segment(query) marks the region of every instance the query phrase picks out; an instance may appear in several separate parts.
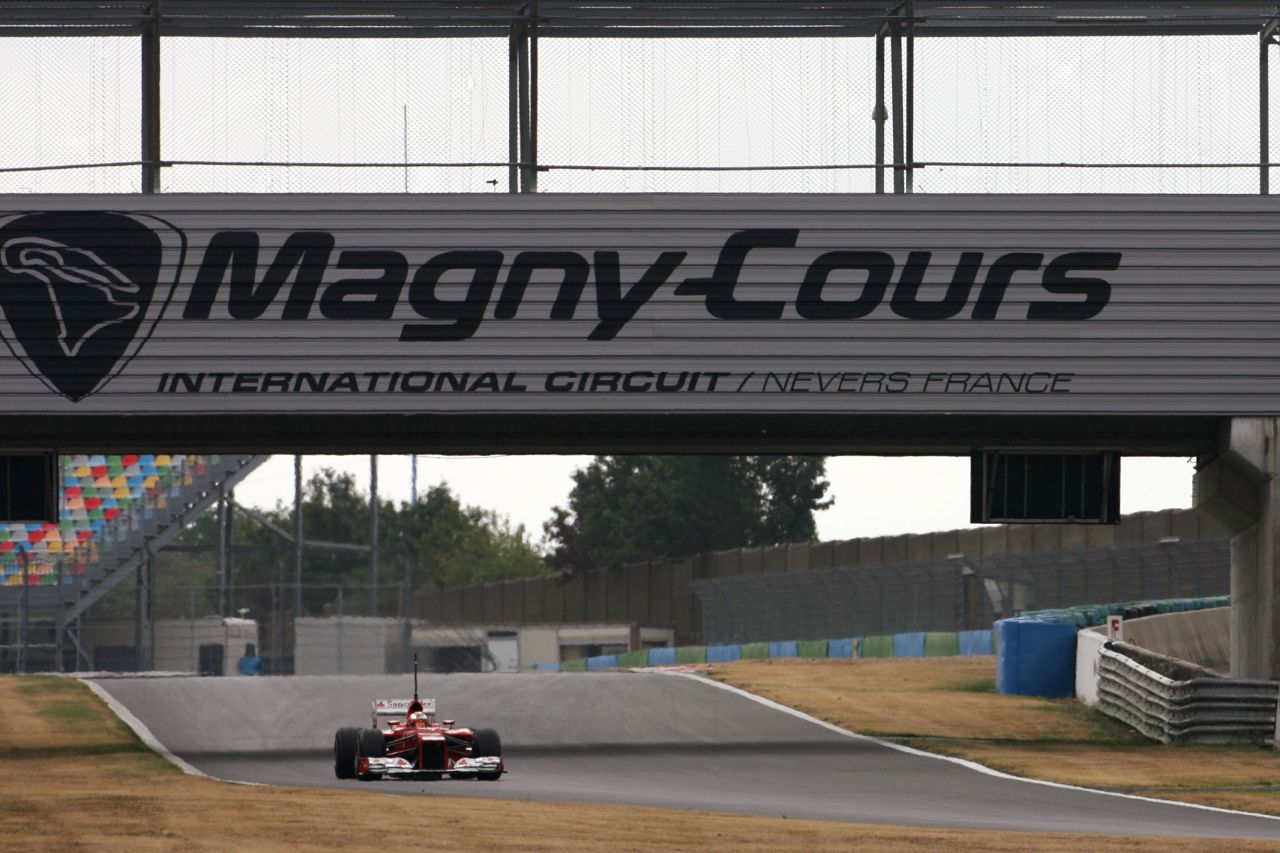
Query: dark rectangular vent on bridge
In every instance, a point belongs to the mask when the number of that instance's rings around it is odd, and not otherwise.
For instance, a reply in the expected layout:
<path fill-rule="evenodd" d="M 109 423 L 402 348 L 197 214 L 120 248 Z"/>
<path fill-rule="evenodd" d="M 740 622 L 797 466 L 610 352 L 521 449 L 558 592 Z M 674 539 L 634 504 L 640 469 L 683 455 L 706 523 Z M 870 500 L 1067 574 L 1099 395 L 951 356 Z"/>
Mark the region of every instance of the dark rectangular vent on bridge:
<path fill-rule="evenodd" d="M 59 486 L 57 478 L 57 456 L 53 451 L 38 453 L 0 454 L 0 522 L 57 522 L 59 518 Z"/>
<path fill-rule="evenodd" d="M 971 521 L 977 523 L 1093 523 L 1119 524 L 1119 490 L 1120 454 L 1115 451 L 1009 451 L 985 449 L 973 453 L 971 459 Z"/>

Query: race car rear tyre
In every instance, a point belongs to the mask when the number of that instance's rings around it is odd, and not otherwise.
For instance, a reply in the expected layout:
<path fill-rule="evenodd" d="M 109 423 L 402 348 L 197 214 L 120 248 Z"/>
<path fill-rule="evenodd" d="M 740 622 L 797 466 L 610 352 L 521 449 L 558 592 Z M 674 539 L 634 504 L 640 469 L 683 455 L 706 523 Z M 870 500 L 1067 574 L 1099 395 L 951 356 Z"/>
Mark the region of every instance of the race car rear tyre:
<path fill-rule="evenodd" d="M 338 729 L 335 735 L 334 746 L 334 771 L 337 779 L 350 779 L 355 778 L 358 753 L 358 737 L 360 729 L 352 727 Z"/>
<path fill-rule="evenodd" d="M 381 730 L 370 728 L 356 730 L 357 736 L 357 754 L 359 758 L 383 757 L 385 753 L 385 740 Z M 359 777 L 363 782 L 378 778 L 377 774 L 364 774 Z"/>
<path fill-rule="evenodd" d="M 489 756 L 501 757 L 502 749 L 501 740 L 496 730 L 488 729 L 475 729 L 473 733 L 473 754 L 478 757 Z M 484 781 L 496 781 L 502 776 L 501 770 L 496 772 L 476 774 L 478 779 Z"/>

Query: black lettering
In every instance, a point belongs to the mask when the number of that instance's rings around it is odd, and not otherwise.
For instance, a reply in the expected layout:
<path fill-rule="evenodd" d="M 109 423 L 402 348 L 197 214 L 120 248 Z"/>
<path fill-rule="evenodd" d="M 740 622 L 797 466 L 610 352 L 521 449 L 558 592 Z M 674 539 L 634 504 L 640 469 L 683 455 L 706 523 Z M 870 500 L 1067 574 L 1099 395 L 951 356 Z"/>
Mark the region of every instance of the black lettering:
<path fill-rule="evenodd" d="M 544 386 L 547 391 L 552 392 L 571 392 L 573 389 L 573 379 L 575 375 L 573 371 L 559 371 L 548 374 Z M 569 380 L 568 384 L 562 384 L 565 379 Z"/>
<path fill-rule="evenodd" d="M 653 382 L 654 374 L 646 371 L 635 371 L 625 375 L 623 379 L 623 390 L 630 393 L 645 392 L 651 389 Z"/>
<path fill-rule="evenodd" d="M 580 254 L 567 251 L 526 251 L 517 255 L 512 264 L 494 311 L 494 317 L 498 319 L 510 319 L 514 317 L 535 270 L 546 269 L 562 271 L 563 275 L 556 300 L 551 308 L 551 319 L 572 319 L 589 275 L 589 264 Z"/>
<path fill-rule="evenodd" d="M 370 380 L 367 391 L 374 392 L 378 390 L 378 385 L 381 379 L 389 376 L 389 372 L 366 372 L 361 375 Z M 388 383 L 388 390 L 390 390 L 390 383 Z"/>
<path fill-rule="evenodd" d="M 230 272 L 230 294 L 227 311 L 234 319 L 254 319 L 261 316 L 275 299 L 286 280 L 294 274 L 294 283 L 282 314 L 284 319 L 306 319 L 334 245 L 334 237 L 326 232 L 297 232 L 288 237 L 277 253 L 260 284 L 256 284 L 260 238 L 256 232 L 242 231 L 216 232 L 208 245 L 183 314 L 184 319 L 208 319 L 218 290 Z"/>
<path fill-rule="evenodd" d="M 401 294 L 407 275 L 407 263 L 404 255 L 394 251 L 370 251 L 349 250 L 341 252 L 336 268 L 343 270 L 379 270 L 382 274 L 376 278 L 341 279 L 328 286 L 320 298 L 319 308 L 321 315 L 329 319 L 371 320 L 387 320 L 391 318 Z"/>
<path fill-rule="evenodd" d="M 805 319 L 858 319 L 868 315 L 881 303 L 889 285 L 894 268 L 893 258 L 884 252 L 835 251 L 822 254 L 807 270 L 796 300 L 796 311 Z M 822 293 L 831 273 L 837 270 L 859 270 L 868 273 L 857 300 L 823 300 Z"/>
<path fill-rule="evenodd" d="M 769 372 L 763 377 L 761 392 L 769 392 L 771 384 L 774 390 L 781 392 L 786 391 L 790 374 L 777 374 Z"/>
<path fill-rule="evenodd" d="M 338 375 L 327 389 L 328 394 L 340 391 L 358 392 L 359 388 L 356 376 L 353 372 L 346 372 Z"/>
<path fill-rule="evenodd" d="M 175 373 L 173 380 L 173 387 L 175 391 L 179 382 L 182 382 L 184 392 L 194 393 L 200 392 L 205 378 L 205 373 L 190 374 L 186 373 Z"/>
<path fill-rule="evenodd" d="M 467 390 L 470 392 L 485 391 L 497 392 L 499 389 L 499 382 L 496 373 L 484 373 L 479 375 Z"/>
<path fill-rule="evenodd" d="M 675 295 L 704 295 L 708 313 L 717 318 L 729 320 L 764 320 L 781 318 L 784 305 L 782 301 L 748 301 L 735 299 L 734 292 L 748 253 L 757 248 L 793 248 L 799 233 L 798 229 L 748 229 L 731 234 L 722 248 L 711 276 L 704 278 L 687 278 L 675 288 Z"/>
<path fill-rule="evenodd" d="M 889 375 L 889 381 L 885 390 L 890 393 L 902 393 L 906 391 L 910 382 L 910 373 L 904 372 L 894 372 Z"/>
<path fill-rule="evenodd" d="M 260 373 L 240 373 L 235 375 L 235 377 L 232 388 L 232 393 L 246 393 L 257 392 L 259 389 L 258 385 L 261 375 Z"/>
<path fill-rule="evenodd" d="M 1122 256 L 1120 252 L 1075 252 L 1062 255 L 1054 259 L 1045 269 L 1042 285 L 1047 292 L 1061 294 L 1076 294 L 1084 297 L 1083 302 L 1067 303 L 1048 301 L 1032 301 L 1028 308 L 1027 320 L 1053 320 L 1072 321 L 1092 319 L 1108 304 L 1112 286 L 1105 279 L 1088 277 L 1070 277 L 1069 273 L 1076 270 L 1093 271 L 1113 271 L 1118 269 Z"/>
<path fill-rule="evenodd" d="M 618 390 L 618 385 L 621 380 L 621 374 L 617 372 L 600 372 L 593 375 L 590 387 L 590 392 L 596 392 L 602 390 L 606 390 L 610 392 L 614 392 Z"/>
<path fill-rule="evenodd" d="M 1048 373 L 1034 373 L 1026 375 L 1024 386 L 1026 393 L 1044 393 L 1050 390 L 1052 382 L 1053 375 Z"/>
<path fill-rule="evenodd" d="M 983 258 L 982 252 L 963 252 L 952 276 L 952 280 L 942 300 L 937 302 L 921 302 L 917 297 L 931 258 L 931 252 L 913 252 L 909 254 L 890 304 L 891 310 L 896 314 L 906 319 L 919 320 L 935 320 L 948 319 L 957 315 L 962 311 L 967 302 Z"/>
<path fill-rule="evenodd" d="M 401 328 L 400 341 L 431 341 L 464 340 L 472 336 L 481 323 L 503 261 L 503 253 L 496 251 L 472 250 L 459 250 L 441 253 L 430 260 L 418 270 L 410 287 L 410 304 L 419 315 L 427 319 L 448 321 L 445 325 L 437 324 L 407 323 Z M 463 300 L 440 300 L 436 294 L 436 288 L 442 276 L 452 270 L 472 270 L 472 277 Z"/>
<path fill-rule="evenodd" d="M 314 374 L 308 372 L 304 372 L 296 375 L 293 389 L 295 393 L 302 391 L 302 387 L 304 383 L 308 386 L 308 393 L 323 393 L 328 383 L 329 373 Z"/>
<path fill-rule="evenodd" d="M 682 372 L 676 374 L 677 378 L 674 384 L 671 383 L 672 374 L 666 372 L 658 373 L 657 382 L 657 391 L 661 393 L 670 393 L 682 391 L 688 380 L 688 372 Z"/>
<path fill-rule="evenodd" d="M 290 384 L 291 374 L 287 373 L 266 373 L 263 377 L 260 390 L 264 392 L 274 391 L 287 392 Z"/>
<path fill-rule="evenodd" d="M 1019 271 L 1031 271 L 1039 269 L 1044 257 L 1041 253 L 1011 253 L 1002 256 L 992 264 L 971 315 L 974 320 L 994 320 L 1014 274 Z"/>
<path fill-rule="evenodd" d="M 413 393 L 420 393 L 428 391 L 431 387 L 434 377 L 433 373 L 425 371 L 412 371 L 404 374 L 401 380 L 400 388 L 405 391 Z"/>
<path fill-rule="evenodd" d="M 667 280 L 684 259 L 687 253 L 675 251 L 662 253 L 641 277 L 637 283 L 629 287 L 624 297 L 621 292 L 619 253 L 614 251 L 597 251 L 594 255 L 597 309 L 600 321 L 589 335 L 589 340 L 612 340 L 640 309 Z"/>
<path fill-rule="evenodd" d="M 459 374 L 450 372 L 445 372 L 437 375 L 436 381 L 434 389 L 437 393 L 443 391 L 446 384 L 449 384 L 449 390 L 455 392 L 464 392 L 470 379 L 470 372 Z"/>

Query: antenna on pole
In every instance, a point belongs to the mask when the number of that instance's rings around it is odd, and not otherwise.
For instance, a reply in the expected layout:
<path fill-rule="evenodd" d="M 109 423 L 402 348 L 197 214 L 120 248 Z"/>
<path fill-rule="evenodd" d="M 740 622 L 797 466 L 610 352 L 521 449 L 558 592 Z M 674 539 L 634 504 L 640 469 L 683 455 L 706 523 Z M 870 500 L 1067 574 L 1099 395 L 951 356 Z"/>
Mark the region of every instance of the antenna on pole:
<path fill-rule="evenodd" d="M 419 702 L 418 689 L 418 657 L 416 651 L 413 656 L 414 674 L 414 685 L 413 702 Z"/>

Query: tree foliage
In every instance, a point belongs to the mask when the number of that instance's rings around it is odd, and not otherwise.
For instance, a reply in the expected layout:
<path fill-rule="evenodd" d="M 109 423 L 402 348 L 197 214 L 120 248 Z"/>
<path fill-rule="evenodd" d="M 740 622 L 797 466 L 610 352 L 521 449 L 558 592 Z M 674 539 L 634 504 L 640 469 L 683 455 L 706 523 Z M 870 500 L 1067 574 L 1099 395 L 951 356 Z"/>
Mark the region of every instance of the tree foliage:
<path fill-rule="evenodd" d="M 576 471 L 568 508 L 556 507 L 552 519 L 544 525 L 545 538 L 552 550 L 547 561 L 560 570 L 582 571 L 595 567 L 610 567 L 647 559 L 680 558 L 707 551 L 790 542 L 812 541 L 816 536 L 814 512 L 830 506 L 823 457 L 763 456 L 602 456 Z"/>
<path fill-rule="evenodd" d="M 464 505 L 445 483 L 429 488 L 416 505 L 380 500 L 378 529 L 379 557 L 379 613 L 394 614 L 407 559 L 414 589 L 454 586 L 545 574 L 550 570 L 523 528 L 490 510 Z M 293 505 L 280 503 L 271 511 L 259 513 L 270 525 L 238 513 L 234 520 L 233 583 L 244 591 L 235 598 L 258 614 L 272 607 L 269 585 L 278 585 L 291 599 L 294 574 L 294 547 L 280 532 L 293 535 Z M 368 546 L 371 532 L 368 496 L 357 489 L 353 475 L 324 468 L 305 484 L 302 516 L 304 541 Z M 371 578 L 369 553 L 308 547 L 303 558 L 304 610 L 311 615 L 335 611 L 338 588 L 343 588 L 343 606 L 348 614 L 368 613 L 368 590 Z M 210 545 L 216 541 L 216 514 L 209 512 L 183 534 L 182 543 Z M 210 547 L 201 552 L 202 577 L 210 576 L 216 552 Z"/>

